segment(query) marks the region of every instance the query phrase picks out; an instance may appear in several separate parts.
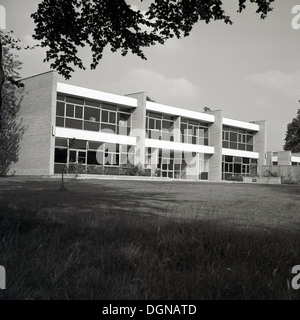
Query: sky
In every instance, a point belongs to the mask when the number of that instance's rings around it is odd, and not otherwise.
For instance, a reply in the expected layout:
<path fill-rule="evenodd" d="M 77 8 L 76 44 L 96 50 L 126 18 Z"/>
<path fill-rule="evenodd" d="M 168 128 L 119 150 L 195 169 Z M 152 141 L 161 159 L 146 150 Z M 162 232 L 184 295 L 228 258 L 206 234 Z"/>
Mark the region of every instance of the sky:
<path fill-rule="evenodd" d="M 300 29 L 296 30 L 292 27 L 292 21 L 296 16 L 291 9 L 296 5 L 300 5 L 300 0 L 275 0 L 274 9 L 265 20 L 261 20 L 259 15 L 255 13 L 256 7 L 248 1 L 248 8 L 242 13 L 237 13 L 238 0 L 224 0 L 225 9 L 235 23 L 231 26 L 218 21 L 207 24 L 200 22 L 195 26 L 189 37 L 169 40 L 166 44 L 145 49 L 146 61 L 129 53 L 124 57 L 107 49 L 96 70 L 75 70 L 70 81 L 58 76 L 59 81 L 70 84 L 121 95 L 142 91 L 146 92 L 149 97 L 159 103 L 201 112 L 205 106 L 213 110 L 223 110 L 223 117 L 246 121 L 267 120 L 267 151 L 279 151 L 283 149 L 284 141 L 287 125 L 295 117 L 300 106 Z M 0 4 L 6 8 L 6 31 L 13 30 L 16 36 L 22 40 L 24 44 L 33 44 L 34 22 L 29 16 L 36 11 L 39 0 L 0 0 Z M 45 57 L 45 49 L 37 48 L 30 51 L 18 51 L 19 58 L 23 63 L 21 76 L 26 77 L 50 70 L 50 64 L 42 62 Z M 133 7 L 145 10 L 151 1 L 127 0 Z M 90 51 L 86 48 L 79 53 L 88 68 L 91 58 Z"/>

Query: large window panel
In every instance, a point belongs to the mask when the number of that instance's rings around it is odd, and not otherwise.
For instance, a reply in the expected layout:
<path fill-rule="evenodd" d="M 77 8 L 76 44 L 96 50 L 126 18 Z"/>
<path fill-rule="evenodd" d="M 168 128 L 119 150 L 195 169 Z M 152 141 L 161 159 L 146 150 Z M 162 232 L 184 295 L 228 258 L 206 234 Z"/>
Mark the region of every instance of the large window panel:
<path fill-rule="evenodd" d="M 66 97 L 66 101 L 73 104 L 82 105 L 84 104 L 84 99 L 82 98 L 70 97 Z"/>
<path fill-rule="evenodd" d="M 61 116 L 64 117 L 64 112 L 65 104 L 62 102 L 57 102 L 56 113 L 57 116 Z"/>
<path fill-rule="evenodd" d="M 65 126 L 64 123 L 64 118 L 58 117 L 56 117 L 56 126 L 59 127 L 64 127 Z"/>
<path fill-rule="evenodd" d="M 72 117 L 73 119 L 74 115 L 74 110 L 75 106 L 73 105 L 67 104 L 66 107 L 66 116 L 68 117 Z"/>
<path fill-rule="evenodd" d="M 65 126 L 68 128 L 78 129 L 82 129 L 82 120 L 79 120 L 66 118 L 65 121 Z"/>
<path fill-rule="evenodd" d="M 96 121 L 99 122 L 100 120 L 100 110 L 95 108 L 85 107 L 84 112 L 84 119 L 87 120 L 94 122 Z"/>
<path fill-rule="evenodd" d="M 67 149 L 65 148 L 55 148 L 55 157 L 54 162 L 57 163 L 67 163 Z"/>
<path fill-rule="evenodd" d="M 98 132 L 100 128 L 100 124 L 96 122 L 92 122 L 86 121 L 84 123 L 84 130 L 93 131 Z"/>

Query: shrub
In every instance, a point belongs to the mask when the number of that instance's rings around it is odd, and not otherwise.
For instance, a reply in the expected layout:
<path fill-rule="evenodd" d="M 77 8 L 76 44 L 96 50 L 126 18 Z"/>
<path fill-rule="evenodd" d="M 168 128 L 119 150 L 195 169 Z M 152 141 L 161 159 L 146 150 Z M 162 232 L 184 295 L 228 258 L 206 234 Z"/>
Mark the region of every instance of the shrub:
<path fill-rule="evenodd" d="M 274 172 L 270 170 L 266 170 L 265 174 L 263 175 L 266 177 L 278 177 L 278 173 L 276 172 Z"/>
<path fill-rule="evenodd" d="M 104 170 L 103 166 L 95 165 L 88 165 L 87 168 L 87 174 L 91 174 L 102 175 L 104 174 Z"/>
<path fill-rule="evenodd" d="M 227 180 L 230 181 L 239 181 L 239 182 L 243 181 L 243 177 L 240 175 L 232 175 L 230 178 L 229 176 Z"/>
<path fill-rule="evenodd" d="M 86 173 L 86 166 L 82 164 L 72 163 L 70 165 L 69 163 L 68 169 L 68 173 L 71 174 L 82 174 Z"/>

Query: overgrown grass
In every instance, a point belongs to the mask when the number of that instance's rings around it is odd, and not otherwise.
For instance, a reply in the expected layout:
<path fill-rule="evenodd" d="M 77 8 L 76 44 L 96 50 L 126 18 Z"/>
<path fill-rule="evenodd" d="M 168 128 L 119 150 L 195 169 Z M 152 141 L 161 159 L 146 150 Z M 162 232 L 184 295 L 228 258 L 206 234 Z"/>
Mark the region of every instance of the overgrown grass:
<path fill-rule="evenodd" d="M 8 204 L 2 207 L 0 220 L 2 232 L 0 236 L 1 250 L 0 264 L 5 265 L 7 272 L 7 290 L 0 292 L 1 299 L 171 299 L 300 299 L 300 292 L 293 290 L 290 286 L 292 266 L 300 263 L 300 239 L 296 234 L 273 231 L 261 233 L 217 225 L 217 221 L 179 221 L 172 218 L 151 218 L 134 212 L 123 214 L 108 208 L 106 211 L 82 214 L 56 212 L 36 206 L 29 208 Z"/>

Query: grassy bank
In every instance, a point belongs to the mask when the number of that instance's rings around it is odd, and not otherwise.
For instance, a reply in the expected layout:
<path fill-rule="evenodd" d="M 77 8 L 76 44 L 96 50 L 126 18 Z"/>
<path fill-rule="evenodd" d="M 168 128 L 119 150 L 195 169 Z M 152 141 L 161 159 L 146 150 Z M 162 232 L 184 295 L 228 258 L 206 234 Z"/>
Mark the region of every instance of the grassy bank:
<path fill-rule="evenodd" d="M 220 225 L 215 221 L 196 220 L 180 221 L 171 217 L 153 217 L 137 214 L 134 209 L 123 214 L 118 211 L 108 208 L 79 214 L 74 211 L 62 212 L 45 208 L 38 205 L 20 206 L 13 202 L 3 205 L 1 210 L 0 263 L 6 267 L 7 275 L 7 291 L 0 291 L 1 299 L 300 299 L 300 293 L 290 287 L 292 266 L 300 263 L 300 239 L 296 233 L 287 233 L 272 229 L 268 232 L 257 232 L 246 229 Z"/>

